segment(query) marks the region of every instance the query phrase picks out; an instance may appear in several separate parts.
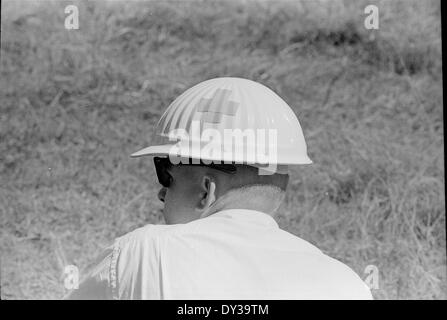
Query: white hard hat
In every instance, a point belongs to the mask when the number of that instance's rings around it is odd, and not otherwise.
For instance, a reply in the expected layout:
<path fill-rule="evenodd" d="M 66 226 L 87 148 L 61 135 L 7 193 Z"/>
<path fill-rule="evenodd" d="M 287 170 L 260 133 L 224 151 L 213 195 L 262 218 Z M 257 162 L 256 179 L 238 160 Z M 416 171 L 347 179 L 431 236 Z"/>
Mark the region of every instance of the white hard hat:
<path fill-rule="evenodd" d="M 187 158 L 213 162 L 217 161 L 243 163 L 256 166 L 268 163 L 273 163 L 279 166 L 286 165 L 308 164 L 312 163 L 307 154 L 307 148 L 300 124 L 295 114 L 285 101 L 270 89 L 259 83 L 242 78 L 224 77 L 204 81 L 190 88 L 173 101 L 162 116 L 157 126 L 157 139 L 160 144 L 150 146 L 133 153 L 131 157 L 148 156 L 163 156 Z"/>

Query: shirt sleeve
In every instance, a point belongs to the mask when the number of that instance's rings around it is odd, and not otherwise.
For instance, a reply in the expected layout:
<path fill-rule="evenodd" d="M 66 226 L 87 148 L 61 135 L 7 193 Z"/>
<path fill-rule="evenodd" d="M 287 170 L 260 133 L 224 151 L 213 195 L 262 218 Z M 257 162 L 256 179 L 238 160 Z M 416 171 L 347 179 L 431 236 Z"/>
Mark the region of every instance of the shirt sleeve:
<path fill-rule="evenodd" d="M 66 295 L 63 299 L 68 300 L 107 300 L 116 299 L 116 288 L 117 284 L 116 275 L 116 267 L 120 249 L 116 241 L 112 246 L 107 247 L 97 258 L 92 264 L 87 275 L 79 285 L 78 289 L 74 289 Z"/>

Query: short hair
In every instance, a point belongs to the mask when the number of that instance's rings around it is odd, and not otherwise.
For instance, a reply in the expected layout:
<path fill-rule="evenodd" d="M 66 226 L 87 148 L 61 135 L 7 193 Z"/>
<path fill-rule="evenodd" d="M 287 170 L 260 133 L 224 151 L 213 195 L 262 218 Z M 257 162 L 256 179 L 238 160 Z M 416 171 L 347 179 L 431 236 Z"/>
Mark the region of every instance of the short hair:
<path fill-rule="evenodd" d="M 259 175 L 259 168 L 253 166 L 242 164 L 235 164 L 236 170 L 235 174 L 229 175 L 223 172 L 219 172 L 210 168 L 209 173 L 217 178 L 217 180 L 222 180 L 223 176 L 227 176 L 226 182 L 225 182 L 227 190 L 231 189 L 235 189 L 246 186 L 251 185 L 267 185 L 274 186 L 279 188 L 283 191 L 285 191 L 287 187 L 289 179 L 289 174 L 283 174 L 275 173 L 268 175 Z"/>

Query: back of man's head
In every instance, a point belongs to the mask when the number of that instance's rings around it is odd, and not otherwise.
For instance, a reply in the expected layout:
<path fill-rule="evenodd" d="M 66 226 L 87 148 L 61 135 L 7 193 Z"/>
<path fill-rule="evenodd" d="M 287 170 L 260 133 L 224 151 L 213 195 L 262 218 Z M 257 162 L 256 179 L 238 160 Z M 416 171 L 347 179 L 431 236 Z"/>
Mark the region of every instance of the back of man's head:
<path fill-rule="evenodd" d="M 246 165 L 236 165 L 237 171 L 235 175 L 230 175 L 213 170 L 207 170 L 206 174 L 210 175 L 215 178 L 216 184 L 216 200 L 211 204 L 209 208 L 202 213 L 202 217 L 227 209 L 247 209 L 260 211 L 269 214 L 274 214 L 282 202 L 284 198 L 289 178 L 289 174 L 282 174 L 276 173 L 269 175 L 260 175 L 258 168 Z"/>
<path fill-rule="evenodd" d="M 259 168 L 247 165 L 237 164 L 236 166 L 236 174 L 231 175 L 206 167 L 205 173 L 215 178 L 217 186 L 217 196 L 219 197 L 231 190 L 244 188 L 255 185 L 259 187 L 276 187 L 283 191 L 286 190 L 289 178 L 289 174 L 282 174 L 276 173 L 268 175 L 263 175 L 259 174 Z"/>
<path fill-rule="evenodd" d="M 284 198 L 285 192 L 290 175 L 276 173 L 269 175 L 260 175 L 258 168 L 246 165 L 236 165 L 235 173 L 227 173 L 208 166 L 186 165 L 172 166 L 169 171 L 173 178 L 173 184 L 167 188 L 163 188 L 159 197 L 165 203 L 164 214 L 167 224 L 184 223 L 210 215 L 216 212 L 228 209 L 250 209 L 272 214 L 276 211 Z"/>

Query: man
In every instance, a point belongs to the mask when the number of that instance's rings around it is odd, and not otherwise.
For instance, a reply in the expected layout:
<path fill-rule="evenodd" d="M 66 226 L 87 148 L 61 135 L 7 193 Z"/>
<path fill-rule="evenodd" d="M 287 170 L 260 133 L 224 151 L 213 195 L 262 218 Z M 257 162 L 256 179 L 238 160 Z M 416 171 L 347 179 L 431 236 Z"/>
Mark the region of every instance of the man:
<path fill-rule="evenodd" d="M 284 198 L 289 177 L 287 171 L 289 165 L 311 164 L 299 122 L 290 107 L 270 89 L 253 81 L 237 78 L 218 78 L 203 82 L 187 90 L 170 105 L 158 124 L 159 137 L 167 139 L 166 143 L 142 149 L 132 156 L 153 156 L 158 179 L 162 187 L 157 197 L 165 204 L 163 214 L 167 225 L 148 225 L 116 239 L 114 244 L 105 250 L 85 280 L 67 297 L 73 299 L 372 299 L 367 285 L 347 266 L 323 253 L 313 245 L 279 228 L 273 217 Z"/>

